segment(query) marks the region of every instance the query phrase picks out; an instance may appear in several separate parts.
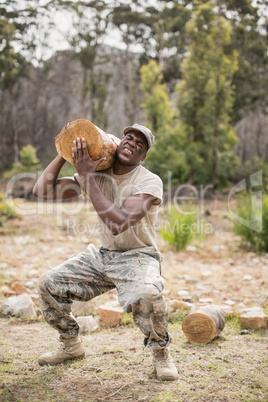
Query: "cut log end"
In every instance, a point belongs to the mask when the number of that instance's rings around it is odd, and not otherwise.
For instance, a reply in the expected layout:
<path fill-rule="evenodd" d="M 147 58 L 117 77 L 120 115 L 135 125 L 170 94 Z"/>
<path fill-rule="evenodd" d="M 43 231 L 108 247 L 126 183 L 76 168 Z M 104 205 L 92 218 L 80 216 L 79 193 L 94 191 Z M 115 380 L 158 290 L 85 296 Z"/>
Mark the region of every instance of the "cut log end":
<path fill-rule="evenodd" d="M 101 135 L 93 123 L 85 119 L 78 119 L 66 125 L 57 136 L 55 140 L 55 145 L 58 153 L 65 159 L 73 165 L 72 154 L 73 141 L 79 137 L 82 141 L 83 136 L 86 141 L 88 151 L 90 156 L 93 160 L 98 159 L 99 154 L 101 150 L 102 143 L 101 139 Z"/>
<path fill-rule="evenodd" d="M 194 312 L 189 314 L 182 322 L 182 329 L 186 337 L 190 343 L 197 344 L 197 343 L 204 344 L 208 343 L 218 336 L 223 329 L 225 325 L 226 319 L 225 314 L 219 307 L 215 306 L 205 306 Z"/>
<path fill-rule="evenodd" d="M 183 332 L 190 343 L 200 343 L 204 344 L 208 343 L 215 338 L 217 332 L 215 322 L 209 317 L 201 313 L 193 313 L 188 316 L 183 320 L 182 325 Z"/>

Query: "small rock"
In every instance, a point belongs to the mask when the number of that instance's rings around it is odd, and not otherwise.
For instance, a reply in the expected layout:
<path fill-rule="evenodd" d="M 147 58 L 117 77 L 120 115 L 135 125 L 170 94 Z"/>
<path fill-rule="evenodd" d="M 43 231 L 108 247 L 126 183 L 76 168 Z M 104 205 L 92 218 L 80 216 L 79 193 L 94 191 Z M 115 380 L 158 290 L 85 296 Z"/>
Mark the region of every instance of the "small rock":
<path fill-rule="evenodd" d="M 254 312 L 249 312 L 244 314 L 240 316 L 240 321 L 241 327 L 249 329 L 266 329 L 267 327 L 267 317 L 264 312 L 260 311 L 252 311 Z"/>
<path fill-rule="evenodd" d="M 55 238 L 51 235 L 47 234 L 47 235 L 41 237 L 40 240 L 40 241 L 47 242 L 54 242 L 55 240 Z"/>
<path fill-rule="evenodd" d="M 0 265 L 0 269 L 3 270 L 8 268 L 8 264 L 6 263 L 1 263 Z"/>
<path fill-rule="evenodd" d="M 243 307 L 238 310 L 239 313 L 241 314 L 252 313 L 259 312 L 263 312 L 263 311 L 262 307 L 258 306 L 253 306 L 255 307 Z"/>
<path fill-rule="evenodd" d="M 189 292 L 185 290 L 181 290 L 177 292 L 178 296 L 182 298 L 189 297 Z"/>
<path fill-rule="evenodd" d="M 110 306 L 109 302 L 104 305 L 99 306 L 98 310 L 99 314 L 99 323 L 102 325 L 106 326 L 113 327 L 121 323 L 122 320 L 123 310 L 120 306 L 112 307 Z"/>
<path fill-rule="evenodd" d="M 241 336 L 242 335 L 246 335 L 250 334 L 250 331 L 246 329 L 244 329 L 240 331 Z"/>
<path fill-rule="evenodd" d="M 201 277 L 204 278 L 204 279 L 209 277 L 210 275 L 211 277 L 211 271 L 205 271 L 201 273 Z"/>
<path fill-rule="evenodd" d="M 17 276 L 17 272 L 15 268 L 11 268 L 5 271 L 5 275 L 9 277 L 16 278 Z"/>
<path fill-rule="evenodd" d="M 228 300 L 224 301 L 224 304 L 231 306 L 235 305 L 237 303 L 235 301 L 231 300 Z"/>
<path fill-rule="evenodd" d="M 185 302 L 181 300 L 173 299 L 169 301 L 169 305 L 172 309 L 176 310 L 178 309 L 182 309 L 191 310 L 193 306 L 193 304 L 186 302 Z"/>
<path fill-rule="evenodd" d="M 199 299 L 199 302 L 202 303 L 212 303 L 213 301 L 213 299 L 211 298 L 203 298 Z"/>
<path fill-rule="evenodd" d="M 213 245 L 212 252 L 215 253 L 216 253 L 220 251 L 221 250 L 226 249 L 226 246 L 224 245 L 215 245 L 214 247 Z"/>
<path fill-rule="evenodd" d="M 259 258 L 253 258 L 252 261 L 253 264 L 259 264 L 260 262 Z"/>
<path fill-rule="evenodd" d="M 187 251 L 193 251 L 193 252 L 197 251 L 197 247 L 190 245 L 189 244 L 186 248 Z"/>
<path fill-rule="evenodd" d="M 113 300 L 106 302 L 104 306 L 108 308 L 120 307 L 121 308 L 120 304 L 119 303 L 117 295 L 115 298 L 115 300 Z M 115 295 L 113 295 L 113 299 L 114 297 Z"/>
<path fill-rule="evenodd" d="M 36 286 L 35 285 L 33 281 L 29 281 L 25 283 L 26 288 L 31 289 L 32 289 Z"/>
<path fill-rule="evenodd" d="M 15 291 L 16 293 L 16 294 L 20 295 L 24 293 L 29 293 L 27 294 L 31 293 L 29 291 L 24 285 L 21 281 L 17 280 L 11 283 L 11 290 Z"/>
<path fill-rule="evenodd" d="M 32 270 L 28 271 L 27 276 L 30 278 L 39 277 L 40 275 L 40 274 L 37 269 L 30 269 Z"/>
<path fill-rule="evenodd" d="M 199 280 L 197 277 L 191 277 L 187 275 L 186 274 L 184 278 L 186 282 L 186 283 L 193 284 L 197 283 Z"/>
<path fill-rule="evenodd" d="M 208 285 L 202 282 L 199 282 L 196 287 L 197 290 L 202 290 L 203 291 L 204 289 L 205 291 Z"/>
<path fill-rule="evenodd" d="M 36 242 L 35 238 L 31 236 L 27 235 L 25 236 L 17 236 L 13 238 L 13 239 L 15 243 L 15 244 L 20 245 L 32 244 Z"/>
<path fill-rule="evenodd" d="M 98 324 L 92 315 L 88 316 L 79 317 L 76 319 L 79 325 L 81 334 L 86 334 L 94 331 L 98 328 Z"/>
<path fill-rule="evenodd" d="M 166 296 L 168 296 L 171 292 L 171 290 L 170 289 L 166 289 L 162 291 L 162 294 Z"/>
<path fill-rule="evenodd" d="M 45 253 L 49 251 L 51 247 L 51 246 L 46 245 L 42 245 L 41 249 L 43 253 L 44 252 Z"/>
<path fill-rule="evenodd" d="M 191 291 L 192 299 L 197 300 L 198 300 L 202 297 L 203 293 L 201 290 L 196 290 L 192 292 Z"/>
<path fill-rule="evenodd" d="M 29 294 L 24 293 L 18 296 L 13 296 L 9 298 L 5 301 L 3 305 L 2 312 L 5 315 L 10 315 L 14 316 L 32 318 L 36 318 L 37 316 L 35 306 Z"/>
<path fill-rule="evenodd" d="M 189 295 L 188 291 L 182 290 L 181 291 L 177 291 L 179 292 L 177 293 L 180 298 L 184 301 L 187 302 L 191 302 L 192 298 L 193 297 Z"/>
<path fill-rule="evenodd" d="M 180 275 L 176 274 L 175 277 L 175 278 L 179 280 L 183 280 L 184 279 L 184 275 Z"/>
<path fill-rule="evenodd" d="M 242 280 L 245 281 L 251 281 L 252 280 L 252 276 L 250 275 L 247 275 L 243 276 Z"/>

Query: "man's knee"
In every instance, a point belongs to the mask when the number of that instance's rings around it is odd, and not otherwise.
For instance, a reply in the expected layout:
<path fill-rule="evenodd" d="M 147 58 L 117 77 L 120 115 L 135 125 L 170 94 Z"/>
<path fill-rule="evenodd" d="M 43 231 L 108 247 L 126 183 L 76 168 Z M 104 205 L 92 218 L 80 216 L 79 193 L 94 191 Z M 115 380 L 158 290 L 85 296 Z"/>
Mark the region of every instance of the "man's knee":
<path fill-rule="evenodd" d="M 162 297 L 162 295 L 158 288 L 155 285 L 151 284 L 145 284 L 143 290 L 144 296 L 143 296 L 145 300 L 152 302 Z"/>
<path fill-rule="evenodd" d="M 51 283 L 51 279 L 48 273 L 45 273 L 39 278 L 38 283 L 38 289 L 40 293 L 42 293 L 47 292 L 49 288 Z"/>

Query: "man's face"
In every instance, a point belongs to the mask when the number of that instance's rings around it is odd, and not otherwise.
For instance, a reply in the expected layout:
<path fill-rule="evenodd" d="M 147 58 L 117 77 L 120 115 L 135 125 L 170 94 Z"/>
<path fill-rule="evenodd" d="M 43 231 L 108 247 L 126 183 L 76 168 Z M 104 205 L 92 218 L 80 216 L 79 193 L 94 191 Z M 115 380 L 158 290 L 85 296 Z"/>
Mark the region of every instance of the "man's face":
<path fill-rule="evenodd" d="M 137 165 L 145 159 L 148 148 L 147 140 L 143 134 L 134 130 L 127 133 L 123 138 L 117 150 L 117 155 L 118 159 L 122 164 L 127 165 Z"/>

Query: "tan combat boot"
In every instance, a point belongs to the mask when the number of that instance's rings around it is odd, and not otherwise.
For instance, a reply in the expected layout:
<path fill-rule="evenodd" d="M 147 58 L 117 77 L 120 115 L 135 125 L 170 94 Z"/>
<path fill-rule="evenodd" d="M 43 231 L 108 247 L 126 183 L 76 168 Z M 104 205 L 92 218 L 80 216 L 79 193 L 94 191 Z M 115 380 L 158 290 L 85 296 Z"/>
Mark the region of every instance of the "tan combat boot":
<path fill-rule="evenodd" d="M 62 363 L 67 360 L 74 359 L 81 359 L 85 357 L 85 352 L 81 341 L 79 337 L 71 338 L 63 338 L 61 335 L 59 341 L 63 343 L 57 350 L 44 354 L 39 357 L 38 361 L 41 366 L 46 365 L 56 365 Z"/>
<path fill-rule="evenodd" d="M 156 373 L 156 377 L 160 380 L 174 381 L 178 379 L 178 374 L 177 369 L 174 364 L 172 358 L 170 354 L 169 347 L 166 348 L 158 350 L 153 350 L 153 363 L 155 367 Z"/>

